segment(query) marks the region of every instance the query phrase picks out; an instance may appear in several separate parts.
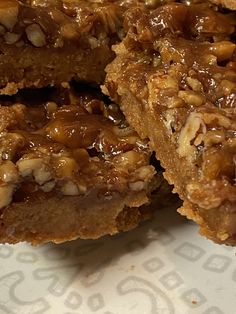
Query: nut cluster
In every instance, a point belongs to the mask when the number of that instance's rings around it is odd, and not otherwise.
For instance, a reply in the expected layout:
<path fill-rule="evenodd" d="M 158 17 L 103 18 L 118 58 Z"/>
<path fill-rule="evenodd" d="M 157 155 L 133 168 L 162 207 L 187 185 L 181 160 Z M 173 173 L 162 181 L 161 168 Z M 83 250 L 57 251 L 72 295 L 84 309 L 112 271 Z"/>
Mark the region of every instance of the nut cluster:
<path fill-rule="evenodd" d="M 80 45 L 88 45 L 93 49 L 103 42 L 108 40 L 107 34 L 119 32 L 122 22 L 122 10 L 120 6 L 115 4 L 109 3 L 100 6 L 93 2 L 81 1 L 77 4 L 66 1 L 63 2 L 59 0 L 51 1 L 29 1 L 3 0 L 0 4 L 0 36 L 6 44 L 13 45 L 20 47 L 29 44 L 36 48 L 47 47 L 52 47 L 59 48 L 64 46 L 65 41 L 69 41 L 72 43 L 80 42 Z"/>
<path fill-rule="evenodd" d="M 145 190 L 155 173 L 154 168 L 149 165 L 149 154 L 145 141 L 141 141 L 134 130 L 124 123 L 124 118 L 117 106 L 113 104 L 108 106 L 101 101 L 86 95 L 76 98 L 71 91 L 70 104 L 59 106 L 53 101 L 49 101 L 36 107 L 27 107 L 21 104 L 0 107 L 1 116 L 0 123 L 1 134 L 0 139 L 0 194 L 1 198 L 0 209 L 10 204 L 15 191 L 29 181 L 36 191 L 52 192 L 70 196 L 85 194 L 92 188 L 105 187 L 109 191 L 120 189 L 129 189 L 133 191 Z M 39 118 L 42 123 L 39 127 Z M 91 157 L 89 151 L 93 151 Z"/>

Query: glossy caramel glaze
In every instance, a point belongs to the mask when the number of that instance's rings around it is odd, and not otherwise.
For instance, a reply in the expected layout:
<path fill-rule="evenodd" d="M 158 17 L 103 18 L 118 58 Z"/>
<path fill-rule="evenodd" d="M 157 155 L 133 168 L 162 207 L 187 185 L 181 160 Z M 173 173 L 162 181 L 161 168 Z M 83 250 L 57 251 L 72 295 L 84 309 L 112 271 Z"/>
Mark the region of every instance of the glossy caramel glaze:
<path fill-rule="evenodd" d="M 181 212 L 199 223 L 204 234 L 218 242 L 235 243 L 236 235 L 236 188 L 235 184 L 236 128 L 236 47 L 235 43 L 236 27 L 236 16 L 234 11 L 223 11 L 219 8 L 204 1 L 197 1 L 197 4 L 186 4 L 174 3 L 162 6 L 151 12 L 139 8 L 128 11 L 126 15 L 125 25 L 128 35 L 120 45 L 115 46 L 117 57 L 107 68 L 108 73 L 104 90 L 114 99 L 120 103 L 128 121 L 138 132 L 141 136 L 150 138 L 152 146 L 166 171 L 166 177 L 185 202 Z"/>
<path fill-rule="evenodd" d="M 37 91 L 26 91 L 12 98 L 4 98 L 0 107 L 0 148 L 1 163 L 0 168 L 0 192 L 9 188 L 14 201 L 23 201 L 24 195 L 28 195 L 28 188 L 33 189 L 32 194 L 40 190 L 48 193 L 53 191 L 65 195 L 76 195 L 89 193 L 91 189 L 97 187 L 107 193 L 114 191 L 135 190 L 139 191 L 145 189 L 154 176 L 155 172 L 153 167 L 149 165 L 150 153 L 147 146 L 147 142 L 140 139 L 137 134 L 125 121 L 124 117 L 115 104 L 107 105 L 95 94 L 83 91 L 76 92 L 68 87 L 56 93 L 52 90 L 45 91 L 46 97 L 41 90 L 42 97 L 32 102 L 33 96 L 40 96 Z M 26 100 L 31 97 L 31 104 Z M 57 98 L 62 98 L 56 104 Z"/>

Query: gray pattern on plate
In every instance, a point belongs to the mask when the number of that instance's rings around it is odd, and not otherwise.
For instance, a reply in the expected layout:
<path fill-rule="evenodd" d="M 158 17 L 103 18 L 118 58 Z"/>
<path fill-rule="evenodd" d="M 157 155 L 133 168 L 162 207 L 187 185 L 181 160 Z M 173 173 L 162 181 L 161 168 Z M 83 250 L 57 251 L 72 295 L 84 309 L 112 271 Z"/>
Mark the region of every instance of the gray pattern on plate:
<path fill-rule="evenodd" d="M 138 228 L 130 232 L 111 237 L 107 237 L 94 241 L 86 241 L 78 240 L 58 245 L 52 244 L 36 247 L 32 247 L 25 243 L 13 246 L 7 245 L 0 245 L 0 314 L 119 314 L 233 314 L 232 309 L 236 308 L 236 300 L 234 295 L 236 278 L 235 253 L 236 249 L 217 245 L 198 235 L 196 226 L 177 214 L 174 210 L 164 209 L 156 213 L 153 220 L 145 222 Z"/>

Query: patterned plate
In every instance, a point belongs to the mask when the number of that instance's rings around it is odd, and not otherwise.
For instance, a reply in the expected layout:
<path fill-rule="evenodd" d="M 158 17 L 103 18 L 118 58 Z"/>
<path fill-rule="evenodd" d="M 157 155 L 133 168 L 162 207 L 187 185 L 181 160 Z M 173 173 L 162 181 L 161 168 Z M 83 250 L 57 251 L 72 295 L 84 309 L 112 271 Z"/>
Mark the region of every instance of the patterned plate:
<path fill-rule="evenodd" d="M 80 240 L 60 245 L 50 244 L 35 248 L 27 244 L 21 244 L 13 246 L 7 245 L 0 246 L 0 313 L 21 314 L 93 314 L 190 314 L 233 314 L 236 310 L 236 248 L 221 246 L 215 244 L 199 236 L 195 225 L 181 217 L 169 208 L 158 212 L 153 220 L 145 223 L 133 231 L 112 237 L 108 237 L 95 241 L 84 241 Z"/>

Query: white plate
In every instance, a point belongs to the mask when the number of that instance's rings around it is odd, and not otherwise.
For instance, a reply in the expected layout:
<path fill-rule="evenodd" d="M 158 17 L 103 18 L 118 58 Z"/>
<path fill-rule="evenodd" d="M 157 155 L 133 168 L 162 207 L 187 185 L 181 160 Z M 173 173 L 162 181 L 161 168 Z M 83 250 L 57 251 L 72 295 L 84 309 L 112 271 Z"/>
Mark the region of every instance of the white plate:
<path fill-rule="evenodd" d="M 51 244 L 38 247 L 32 247 L 26 243 L 13 246 L 7 245 L 0 245 L 0 313 L 23 314 L 90 314 L 94 313 L 101 314 L 198 314 L 236 314 L 236 248 L 216 245 L 198 235 L 196 226 L 179 215 L 172 210 L 162 210 L 157 213 L 154 219 L 143 224 L 138 228 L 130 232 L 111 237 L 106 237 L 96 241 L 84 241 L 80 240 L 60 245 Z"/>

